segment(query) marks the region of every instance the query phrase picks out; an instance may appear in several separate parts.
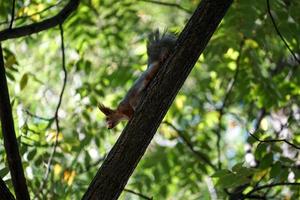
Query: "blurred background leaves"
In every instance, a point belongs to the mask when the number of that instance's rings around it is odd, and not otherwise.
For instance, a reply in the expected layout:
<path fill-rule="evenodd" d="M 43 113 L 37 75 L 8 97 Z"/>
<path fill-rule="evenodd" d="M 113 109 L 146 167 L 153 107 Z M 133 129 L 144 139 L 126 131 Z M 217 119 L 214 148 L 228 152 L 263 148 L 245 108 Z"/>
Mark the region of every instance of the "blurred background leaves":
<path fill-rule="evenodd" d="M 300 165 L 299 150 L 285 142 L 261 142 L 257 140 L 286 139 L 299 148 L 300 142 L 299 122 L 300 118 L 300 75 L 299 64 L 291 55 L 276 32 L 268 14 L 265 1 L 236 0 L 232 5 L 174 102 L 159 130 L 126 187 L 155 199 L 224 199 L 234 193 L 239 186 L 243 186 L 243 195 L 254 194 L 271 198 L 275 195 L 279 199 L 299 199 L 299 186 L 282 186 L 250 192 L 259 186 L 273 183 L 294 182 L 300 181 Z M 97 106 L 99 102 L 115 107 L 145 68 L 147 63 L 146 44 L 148 34 L 157 28 L 177 33 L 182 30 L 199 1 L 195 0 L 165 0 L 170 4 L 163 4 L 159 1 L 113 0 L 82 0 L 78 10 L 64 23 L 66 60 L 68 75 L 67 85 L 62 104 L 58 114 L 61 128 L 58 138 L 58 145 L 51 169 L 48 182 L 37 197 L 41 199 L 80 199 L 126 123 L 126 121 L 113 130 L 105 129 L 104 117 L 98 110 Z M 52 118 L 56 108 L 63 79 L 61 64 L 60 37 L 58 27 L 50 30 L 22 38 L 3 42 L 6 72 L 8 80 L 16 129 L 26 175 L 32 196 L 39 191 L 56 133 Z M 279 29 L 293 51 L 299 57 L 300 11 L 300 2 L 288 0 L 271 0 L 271 11 Z M 15 27 L 39 21 L 53 16 L 65 6 L 67 1 L 16 0 Z M 11 1 L 0 1 L 0 29 L 9 27 Z M 11 185 L 3 145 L 0 145 L 0 175 Z M 124 191 L 120 199 L 142 199 L 142 197 Z M 265 109 L 263 116 L 258 114 Z M 252 137 L 248 132 L 252 133 L 256 138 Z"/>

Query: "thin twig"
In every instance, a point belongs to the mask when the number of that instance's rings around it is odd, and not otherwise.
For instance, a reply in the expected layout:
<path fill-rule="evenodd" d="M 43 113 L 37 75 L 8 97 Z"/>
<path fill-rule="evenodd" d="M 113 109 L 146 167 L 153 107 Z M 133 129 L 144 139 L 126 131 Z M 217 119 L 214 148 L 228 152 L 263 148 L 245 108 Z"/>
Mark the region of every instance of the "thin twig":
<path fill-rule="evenodd" d="M 30 112 L 29 110 L 25 109 L 24 108 L 24 113 L 25 111 L 27 115 L 34 118 L 45 121 L 52 121 L 56 118 L 54 117 L 47 118 L 45 117 L 39 116 Z"/>
<path fill-rule="evenodd" d="M 255 184 L 254 188 L 258 187 L 258 186 L 261 182 L 266 176 L 268 173 L 269 172 L 264 172 L 264 173 L 260 178 Z"/>
<path fill-rule="evenodd" d="M 174 7 L 186 12 L 187 13 L 192 14 L 192 11 L 183 7 L 180 5 L 175 3 L 171 3 L 159 1 L 153 0 L 141 0 L 139 1 L 146 2 L 156 4 L 165 6 Z"/>
<path fill-rule="evenodd" d="M 40 190 L 43 189 L 46 182 L 48 178 L 53 160 L 54 156 L 56 152 L 56 149 L 58 145 L 58 141 L 60 130 L 59 119 L 58 114 L 62 101 L 65 88 L 67 81 L 67 72 L 65 64 L 65 53 L 64 38 L 64 34 L 62 24 L 60 24 L 59 27 L 60 28 L 61 42 L 62 61 L 62 66 L 64 74 L 64 77 L 62 89 L 60 93 L 59 99 L 54 116 L 56 127 L 55 144 L 54 142 L 53 148 L 51 154 L 47 163 L 47 168 L 43 181 L 41 185 Z"/>
<path fill-rule="evenodd" d="M 36 143 L 30 144 L 25 142 L 21 142 L 21 144 L 29 147 L 40 148 L 47 148 L 48 149 L 50 147 L 52 146 L 49 144 L 42 144 Z"/>
<path fill-rule="evenodd" d="M 89 172 L 91 168 L 98 167 L 100 163 L 104 161 L 107 155 L 108 154 L 105 154 L 93 163 L 89 163 L 85 166 L 85 170 L 80 170 L 79 174 L 80 173 L 84 173 Z"/>
<path fill-rule="evenodd" d="M 298 59 L 298 58 L 291 48 L 290 47 L 285 39 L 279 30 L 278 26 L 276 24 L 273 16 L 271 12 L 270 4 L 269 0 L 266 0 L 268 13 L 272 22 L 273 25 L 277 33 L 285 45 L 292 55 L 296 61 L 300 64 L 300 59 Z"/>
<path fill-rule="evenodd" d="M 9 27 L 9 29 L 12 29 L 14 19 L 15 15 L 15 0 L 13 0 L 12 5 L 11 15 L 11 19 Z"/>
<path fill-rule="evenodd" d="M 180 137 L 187 146 L 194 154 L 195 155 L 203 162 L 204 162 L 214 169 L 215 170 L 217 170 L 217 167 L 213 165 L 209 159 L 201 152 L 195 150 L 194 146 L 190 140 L 182 133 L 182 131 L 177 128 L 171 123 L 167 121 L 163 121 L 163 123 L 167 124 L 169 126 L 174 130 L 175 130 Z"/>
<path fill-rule="evenodd" d="M 141 193 L 134 191 L 130 189 L 124 188 L 124 191 L 127 192 L 131 193 L 140 197 L 147 200 L 153 200 L 153 197 L 149 197 Z"/>
<path fill-rule="evenodd" d="M 248 132 L 250 136 L 251 136 L 256 140 L 262 143 L 270 143 L 279 142 L 283 142 L 295 148 L 296 149 L 300 150 L 300 147 L 292 143 L 285 139 L 272 139 L 262 140 L 249 131 Z"/>
<path fill-rule="evenodd" d="M 286 121 L 286 123 L 281 123 L 280 121 L 280 129 L 277 131 L 276 132 L 277 137 L 283 130 L 284 129 L 289 127 L 290 123 L 293 119 L 293 118 L 294 113 L 292 109 L 289 113 L 288 117 Z M 290 103 L 290 107 L 292 107 L 291 105 Z"/>
<path fill-rule="evenodd" d="M 287 185 L 292 186 L 300 186 L 300 183 L 296 182 L 292 183 L 294 182 L 283 182 L 281 183 L 274 183 L 260 186 L 256 187 L 246 194 L 245 197 L 247 197 L 253 193 L 263 189 L 270 188 L 278 186 L 289 186 Z"/>
<path fill-rule="evenodd" d="M 261 108 L 256 118 L 256 122 L 255 122 L 253 131 L 252 132 L 253 134 L 257 132 L 260 126 L 262 120 L 266 114 L 266 110 L 265 108 Z"/>
<path fill-rule="evenodd" d="M 251 131 L 247 131 L 251 137 L 252 137 L 256 140 L 262 143 L 267 143 L 280 142 L 284 142 L 293 147 L 300 150 L 300 147 L 290 142 L 285 139 L 272 139 L 262 140 L 256 136 L 255 135 L 255 134 L 258 130 L 261 122 L 266 113 L 265 109 L 263 108 L 262 108 L 259 113 L 257 117 L 255 125 L 253 130 Z"/>

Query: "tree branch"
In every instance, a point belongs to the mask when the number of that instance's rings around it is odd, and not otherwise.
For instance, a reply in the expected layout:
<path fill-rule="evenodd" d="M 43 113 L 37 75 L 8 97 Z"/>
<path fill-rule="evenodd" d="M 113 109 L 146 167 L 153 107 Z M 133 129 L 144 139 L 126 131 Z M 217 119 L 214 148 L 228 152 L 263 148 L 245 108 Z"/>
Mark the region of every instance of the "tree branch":
<path fill-rule="evenodd" d="M 62 101 L 67 81 L 67 72 L 65 62 L 65 54 L 64 37 L 64 33 L 63 28 L 61 23 L 59 26 L 60 30 L 61 42 L 62 62 L 62 67 L 64 75 L 63 84 L 59 97 L 59 99 L 55 112 L 53 119 L 55 120 L 56 130 L 55 140 L 52 151 L 47 164 L 47 169 L 42 183 L 40 189 L 41 191 L 44 187 L 44 185 L 45 185 L 49 175 L 52 163 L 58 144 L 58 139 L 60 131 L 59 119 L 58 114 Z"/>
<path fill-rule="evenodd" d="M 177 132 L 177 133 L 183 141 L 194 154 L 195 155 L 203 162 L 207 164 L 212 168 L 215 170 L 217 170 L 217 167 L 213 165 L 206 155 L 203 153 L 195 150 L 194 146 L 191 142 L 182 132 L 182 131 L 177 128 L 171 123 L 167 121 L 162 122 L 166 124 L 169 126 Z"/>
<path fill-rule="evenodd" d="M 11 19 L 9 27 L 9 29 L 12 29 L 13 24 L 15 15 L 15 0 L 13 0 L 12 4 Z"/>
<path fill-rule="evenodd" d="M 192 14 L 192 11 L 189 10 L 181 6 L 180 4 L 172 3 L 165 2 L 153 0 L 139 0 L 143 2 L 147 2 L 149 3 L 161 5 L 166 6 L 174 7 L 184 11 L 187 13 Z"/>
<path fill-rule="evenodd" d="M 134 191 L 130 189 L 126 189 L 125 187 L 124 191 L 130 193 L 131 193 L 140 197 L 147 200 L 153 200 L 153 198 L 151 197 L 149 197 L 145 195 Z"/>
<path fill-rule="evenodd" d="M 269 0 L 266 0 L 268 13 L 271 19 L 273 25 L 276 31 L 276 32 L 283 42 L 294 58 L 296 62 L 297 60 L 298 64 L 300 64 L 300 60 L 293 51 L 290 47 L 285 39 L 279 30 L 279 29 L 276 24 L 272 14 L 271 11 L 270 4 Z"/>
<path fill-rule="evenodd" d="M 45 12 L 61 4 L 62 2 L 62 0 L 59 1 L 55 4 L 49 6 L 39 11 L 32 14 L 23 16 L 15 17 L 14 20 L 15 21 L 22 19 L 24 19 L 32 17 L 36 15 L 40 15 Z M 0 25 L 6 24 L 10 21 L 7 20 L 3 20 L 5 21 L 0 22 Z"/>
<path fill-rule="evenodd" d="M 300 186 L 300 183 L 296 182 L 283 182 L 281 183 L 274 183 L 260 186 L 256 187 L 249 192 L 245 195 L 246 198 L 255 192 L 256 192 L 263 189 L 270 188 L 278 186 Z"/>
<path fill-rule="evenodd" d="M 46 118 L 46 117 L 39 116 L 30 112 L 29 110 L 25 109 L 24 108 L 24 112 L 29 116 L 33 118 L 34 118 L 41 120 L 46 121 L 50 122 L 48 121 L 52 122 L 55 118 L 55 117 Z"/>
<path fill-rule="evenodd" d="M 1 199 L 6 200 L 15 200 L 14 196 L 13 195 L 8 188 L 5 183 L 0 176 L 0 195 Z"/>
<path fill-rule="evenodd" d="M 260 126 L 262 120 L 265 116 L 266 114 L 266 110 L 265 108 L 261 108 L 259 111 L 257 116 L 256 119 L 253 130 L 252 129 L 252 134 L 256 133 L 258 130 Z"/>
<path fill-rule="evenodd" d="M 134 115 L 125 128 L 94 178 L 84 196 L 83 200 L 91 199 L 114 200 L 118 198 L 123 189 L 138 163 L 145 152 L 165 114 L 172 103 L 176 95 L 181 87 L 206 46 L 213 33 L 216 29 L 233 0 L 202 0 L 193 15 L 180 35 L 178 39 L 175 51 L 161 68 L 154 79 L 146 90 L 146 95 L 138 107 Z"/>
<path fill-rule="evenodd" d="M 272 139 L 262 140 L 254 134 L 258 131 L 261 122 L 266 113 L 266 110 L 263 108 L 262 108 L 259 113 L 257 117 L 255 125 L 253 130 L 251 131 L 247 131 L 251 137 L 255 139 L 257 141 L 263 143 L 270 143 L 279 142 L 283 142 L 295 148 L 296 149 L 300 150 L 300 147 L 292 143 L 285 139 Z"/>
<path fill-rule="evenodd" d="M 56 15 L 48 19 L 35 23 L 16 28 L 8 29 L 6 29 L 2 31 L 0 31 L 0 41 L 3 41 L 9 39 L 16 38 L 28 35 L 42 31 L 56 26 L 57 25 L 62 24 L 73 11 L 75 11 L 79 4 L 80 0 L 70 0 L 68 4 Z"/>
<path fill-rule="evenodd" d="M 291 146 L 296 149 L 300 150 L 300 147 L 292 143 L 285 139 L 272 139 L 262 140 L 256 136 L 252 133 L 248 131 L 249 134 L 256 140 L 262 143 L 270 143 L 279 142 L 283 142 Z"/>
<path fill-rule="evenodd" d="M 4 59 L 3 57 L 1 43 L 0 44 L 0 102 L 0 113 L 2 132 L 4 141 L 4 145 L 7 156 L 8 164 L 16 196 L 17 199 L 28 200 L 30 199 L 27 187 L 22 164 L 21 158 L 19 152 L 18 144 L 15 132 L 11 106 L 10 101 L 8 88 L 5 73 Z"/>

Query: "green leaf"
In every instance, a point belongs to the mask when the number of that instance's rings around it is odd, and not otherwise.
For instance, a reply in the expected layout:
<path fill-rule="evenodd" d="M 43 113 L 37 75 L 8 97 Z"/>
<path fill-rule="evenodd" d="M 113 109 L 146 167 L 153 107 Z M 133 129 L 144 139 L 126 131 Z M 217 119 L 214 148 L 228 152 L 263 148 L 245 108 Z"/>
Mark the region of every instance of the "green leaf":
<path fill-rule="evenodd" d="M 277 181 L 281 182 L 285 182 L 289 180 L 287 180 L 289 174 L 289 170 L 286 168 L 282 169 L 284 168 L 281 168 L 281 172 L 277 178 L 276 177 Z"/>
<path fill-rule="evenodd" d="M 91 105 L 97 106 L 98 103 L 97 98 L 93 95 L 91 95 L 90 98 Z"/>
<path fill-rule="evenodd" d="M 282 168 L 280 162 L 277 161 L 272 167 L 270 172 L 270 176 L 271 178 L 275 178 L 280 175 L 281 169 Z"/>
<path fill-rule="evenodd" d="M 289 158 L 285 157 L 280 157 L 280 161 L 282 161 L 284 163 L 290 164 L 294 164 L 294 161 Z"/>
<path fill-rule="evenodd" d="M 226 175 L 220 178 L 217 184 L 218 185 L 219 185 L 224 188 L 231 188 L 239 186 L 244 184 L 250 182 L 250 179 L 249 179 L 245 177 L 241 177 L 235 174 L 230 174 Z"/>
<path fill-rule="evenodd" d="M 267 150 L 268 145 L 264 143 L 260 143 L 257 147 L 255 153 L 255 155 L 256 159 L 260 160 L 265 154 Z"/>
<path fill-rule="evenodd" d="M 9 168 L 7 167 L 5 167 L 1 169 L 0 172 L 0 177 L 2 178 L 8 174 L 9 172 Z"/>
<path fill-rule="evenodd" d="M 29 152 L 27 157 L 29 161 L 33 159 L 37 152 L 36 148 L 35 150 L 34 148 L 33 150 Z"/>
<path fill-rule="evenodd" d="M 259 167 L 262 169 L 265 169 L 271 166 L 273 162 L 273 154 L 271 153 L 269 153 L 265 155 L 262 159 Z"/>
<path fill-rule="evenodd" d="M 236 174 L 242 177 L 248 177 L 255 173 L 256 171 L 255 169 L 251 168 L 242 167 L 236 170 Z"/>
<path fill-rule="evenodd" d="M 36 160 L 35 159 L 34 163 L 36 166 L 40 166 L 43 162 L 43 157 L 42 156 L 38 156 Z"/>
<path fill-rule="evenodd" d="M 24 73 L 20 81 L 20 89 L 23 90 L 26 86 L 28 82 L 28 73 Z"/>
<path fill-rule="evenodd" d="M 6 71 L 6 74 L 7 78 L 11 80 L 11 81 L 15 81 L 14 75 L 10 72 L 8 71 Z"/>
<path fill-rule="evenodd" d="M 6 59 L 5 66 L 6 68 L 10 68 L 11 67 L 16 63 L 16 59 L 15 56 L 12 55 L 10 56 Z"/>
<path fill-rule="evenodd" d="M 236 172 L 240 170 L 242 167 L 243 169 L 243 166 L 244 162 L 240 162 L 242 163 L 238 163 L 232 167 L 232 171 Z"/>
<path fill-rule="evenodd" d="M 300 179 L 300 169 L 296 168 L 294 168 L 293 171 L 295 175 L 295 179 Z"/>
<path fill-rule="evenodd" d="M 210 176 L 213 177 L 222 177 L 226 175 L 230 174 L 232 173 L 228 170 L 218 170 L 220 171 L 216 171 L 213 175 Z"/>

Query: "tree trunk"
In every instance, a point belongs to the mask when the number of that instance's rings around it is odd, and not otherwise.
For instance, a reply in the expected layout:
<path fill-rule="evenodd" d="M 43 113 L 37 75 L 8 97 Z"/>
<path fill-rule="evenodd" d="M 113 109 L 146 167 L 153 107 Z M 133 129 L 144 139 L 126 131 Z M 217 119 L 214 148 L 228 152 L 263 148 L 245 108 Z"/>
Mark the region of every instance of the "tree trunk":
<path fill-rule="evenodd" d="M 3 200 L 15 200 L 14 196 L 12 194 L 8 188 L 5 183 L 0 176 L 0 199 Z"/>
<path fill-rule="evenodd" d="M 178 39 L 174 54 L 168 60 L 160 70 L 154 80 L 152 81 L 147 89 L 147 94 L 139 106 L 132 120 L 127 125 L 119 138 L 107 157 L 91 183 L 83 198 L 85 200 L 90 199 L 113 200 L 117 199 L 123 190 L 127 182 L 152 139 L 157 129 L 179 90 L 182 86 L 206 45 L 231 4 L 233 0 L 202 0 L 198 7 L 182 32 Z"/>

